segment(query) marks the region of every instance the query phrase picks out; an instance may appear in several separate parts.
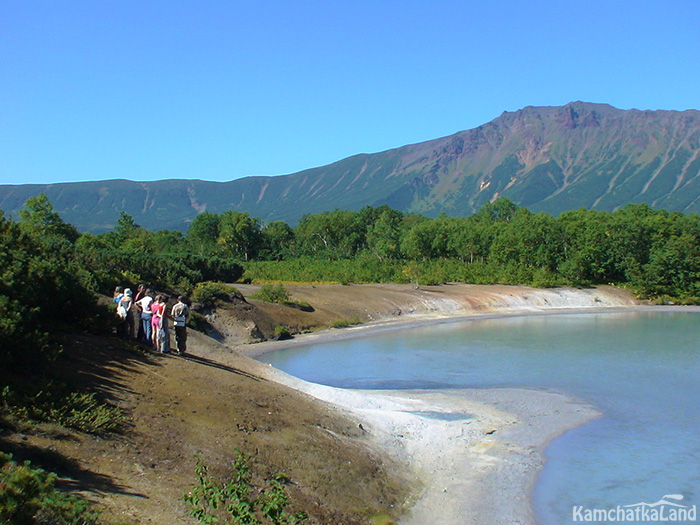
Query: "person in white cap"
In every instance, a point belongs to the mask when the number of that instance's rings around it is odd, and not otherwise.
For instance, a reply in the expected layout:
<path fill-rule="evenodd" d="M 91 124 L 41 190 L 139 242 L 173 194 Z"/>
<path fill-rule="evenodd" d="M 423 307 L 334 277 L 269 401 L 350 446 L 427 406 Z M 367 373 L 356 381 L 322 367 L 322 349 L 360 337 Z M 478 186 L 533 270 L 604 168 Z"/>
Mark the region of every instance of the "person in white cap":
<path fill-rule="evenodd" d="M 117 328 L 118 335 L 132 339 L 134 336 L 134 328 L 133 299 L 131 289 L 126 288 L 123 293 L 123 294 L 118 303 L 117 310 L 118 315 L 122 321 Z"/>

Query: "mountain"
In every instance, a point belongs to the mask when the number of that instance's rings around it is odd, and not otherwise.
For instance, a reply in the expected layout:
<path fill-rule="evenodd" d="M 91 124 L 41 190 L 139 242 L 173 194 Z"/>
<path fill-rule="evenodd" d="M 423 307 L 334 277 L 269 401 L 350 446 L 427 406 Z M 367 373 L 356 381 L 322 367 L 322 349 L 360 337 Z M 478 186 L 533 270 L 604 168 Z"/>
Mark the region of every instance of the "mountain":
<path fill-rule="evenodd" d="M 63 218 L 83 231 L 101 232 L 113 228 L 121 210 L 133 216 L 137 223 L 150 229 L 186 229 L 193 217 L 202 212 L 245 211 L 265 221 L 282 220 L 294 225 L 303 214 L 386 204 L 395 209 L 435 216 L 444 211 L 448 215 L 469 215 L 500 195 L 530 209 L 555 214 L 581 207 L 611 211 L 630 203 L 649 203 L 652 207 L 700 213 L 700 111 L 654 111 L 622 110 L 603 104 L 575 102 L 559 107 L 529 107 L 513 112 L 506 112 L 489 123 L 450 136 L 377 153 L 355 155 L 332 164 L 284 176 L 246 178 L 221 183 L 196 180 L 170 180 L 143 183 L 124 180 L 43 185 L 0 186 L 0 209 L 15 215 L 29 196 L 45 192 Z"/>

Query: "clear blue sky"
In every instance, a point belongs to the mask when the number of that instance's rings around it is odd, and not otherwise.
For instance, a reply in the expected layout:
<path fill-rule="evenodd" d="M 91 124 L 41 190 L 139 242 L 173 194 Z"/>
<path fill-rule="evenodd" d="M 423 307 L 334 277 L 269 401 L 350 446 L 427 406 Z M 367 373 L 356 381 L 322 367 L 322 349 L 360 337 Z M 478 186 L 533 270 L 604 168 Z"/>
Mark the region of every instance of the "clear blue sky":
<path fill-rule="evenodd" d="M 357 153 L 369 153 L 444 136 L 488 122 L 504 112 L 528 106 L 562 105 L 574 100 L 607 103 L 622 109 L 700 109 L 700 4 L 697 0 L 477 1 L 359 0 L 231 1 L 7 0 L 0 3 L 0 184 L 43 183 L 120 178 L 138 180 L 189 178 L 223 181 L 250 175 L 280 175 L 327 164 Z"/>

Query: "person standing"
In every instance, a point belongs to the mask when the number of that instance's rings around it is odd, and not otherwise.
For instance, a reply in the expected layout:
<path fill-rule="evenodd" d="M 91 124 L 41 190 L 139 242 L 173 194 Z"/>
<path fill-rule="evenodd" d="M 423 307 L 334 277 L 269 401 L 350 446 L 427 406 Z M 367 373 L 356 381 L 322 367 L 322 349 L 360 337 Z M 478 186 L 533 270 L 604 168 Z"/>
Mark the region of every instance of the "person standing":
<path fill-rule="evenodd" d="M 152 314 L 152 333 L 153 343 L 156 350 L 162 353 L 169 353 L 169 344 L 165 339 L 164 328 L 167 328 L 167 324 L 164 323 L 165 318 L 166 297 L 162 294 L 158 294 L 154 302 L 151 306 Z"/>
<path fill-rule="evenodd" d="M 175 342 L 177 354 L 181 355 L 186 352 L 186 344 L 187 338 L 186 327 L 186 323 L 190 313 L 188 305 L 188 301 L 186 297 L 182 295 L 178 297 L 178 302 L 172 307 L 171 316 L 174 320 Z"/>
<path fill-rule="evenodd" d="M 158 346 L 161 353 L 170 353 L 170 345 L 169 326 L 167 312 L 166 310 L 167 306 L 168 297 L 162 294 L 158 302 L 162 305 L 159 310 L 160 326 L 157 334 Z"/>
<path fill-rule="evenodd" d="M 131 289 L 126 288 L 118 304 L 118 310 L 120 317 L 122 320 L 118 328 L 118 334 L 123 337 L 133 338 L 134 334 L 134 317 L 132 305 L 133 305 Z"/>
<path fill-rule="evenodd" d="M 136 309 L 136 327 L 137 333 L 136 338 L 140 341 L 144 340 L 144 335 L 142 319 L 141 314 L 141 308 L 139 302 L 143 297 L 146 291 L 146 286 L 143 284 L 139 284 L 137 288 L 137 292 L 133 299 L 134 304 Z"/>
<path fill-rule="evenodd" d="M 152 344 L 152 330 L 151 326 L 152 318 L 152 313 L 151 306 L 153 302 L 153 294 L 152 290 L 148 289 L 144 292 L 144 296 L 138 301 L 140 311 L 141 323 L 143 330 L 143 337 L 142 341 L 149 345 Z"/>

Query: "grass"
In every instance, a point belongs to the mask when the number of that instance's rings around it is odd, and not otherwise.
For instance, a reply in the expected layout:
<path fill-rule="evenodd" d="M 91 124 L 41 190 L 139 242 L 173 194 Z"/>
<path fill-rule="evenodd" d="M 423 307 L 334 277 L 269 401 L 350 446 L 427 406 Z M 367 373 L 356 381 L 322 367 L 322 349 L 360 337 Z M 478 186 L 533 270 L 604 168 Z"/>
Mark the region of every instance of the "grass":
<path fill-rule="evenodd" d="M 331 322 L 331 328 L 344 328 L 355 325 L 361 324 L 359 316 L 355 316 L 349 319 L 338 319 Z"/>
<path fill-rule="evenodd" d="M 260 300 L 271 303 L 275 303 L 309 312 L 314 310 L 313 309 L 310 304 L 306 302 L 293 300 L 284 286 L 278 283 L 274 285 L 270 284 L 263 285 L 257 293 L 253 295 L 254 298 Z"/>

